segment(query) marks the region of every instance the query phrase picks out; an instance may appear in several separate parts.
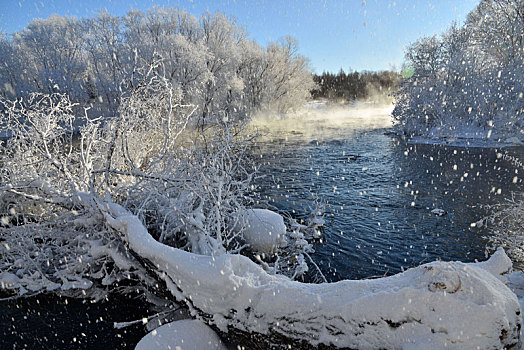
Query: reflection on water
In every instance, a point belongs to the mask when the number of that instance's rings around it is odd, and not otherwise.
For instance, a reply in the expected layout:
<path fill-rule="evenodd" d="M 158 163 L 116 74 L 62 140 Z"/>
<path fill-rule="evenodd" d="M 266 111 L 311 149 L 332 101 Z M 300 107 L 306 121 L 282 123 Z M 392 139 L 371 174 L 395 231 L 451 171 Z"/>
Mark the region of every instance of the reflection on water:
<path fill-rule="evenodd" d="M 499 150 L 484 148 L 461 148 L 433 145 L 410 145 L 386 134 L 386 109 L 375 108 L 371 114 L 370 108 L 365 111 L 366 117 L 353 118 L 359 110 L 351 110 L 345 122 L 341 114 L 335 120 L 342 127 L 331 130 L 332 119 L 322 122 L 320 116 L 303 120 L 316 120 L 315 129 L 299 133 L 290 131 L 308 129 L 307 125 L 298 125 L 297 120 L 281 122 L 281 126 L 291 126 L 292 130 L 279 130 L 280 134 L 272 139 L 269 132 L 259 146 L 263 177 L 260 189 L 261 196 L 277 207 L 297 216 L 304 215 L 312 204 L 312 194 L 318 195 L 322 201 L 328 204 L 323 243 L 317 243 L 314 257 L 330 280 L 388 275 L 435 259 L 471 261 L 485 258 L 486 231 L 469 227 L 487 213 L 482 205 L 500 202 L 514 191 L 522 191 L 524 187 L 521 179 L 514 185 L 515 166 L 510 157 L 500 157 L 501 152 L 524 160 L 524 148 Z M 448 215 L 436 216 L 430 212 L 436 208 L 444 209 Z"/>

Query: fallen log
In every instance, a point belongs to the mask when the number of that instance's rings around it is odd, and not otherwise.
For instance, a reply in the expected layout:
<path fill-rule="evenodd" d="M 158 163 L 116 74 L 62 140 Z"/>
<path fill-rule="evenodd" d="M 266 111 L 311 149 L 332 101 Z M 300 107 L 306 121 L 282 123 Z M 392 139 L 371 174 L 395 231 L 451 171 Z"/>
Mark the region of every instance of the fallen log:
<path fill-rule="evenodd" d="M 130 249 L 138 256 L 152 263 L 158 276 L 163 279 L 176 301 L 185 302 L 196 315 L 205 315 L 207 322 L 224 332 L 232 330 L 246 334 L 268 344 L 299 344 L 303 347 L 332 347 L 358 349 L 399 349 L 416 348 L 485 349 L 516 348 L 520 345 L 521 311 L 516 295 L 500 280 L 500 274 L 511 269 L 511 262 L 501 249 L 487 262 L 472 264 L 457 262 L 431 262 L 390 277 L 368 280 L 346 280 L 334 283 L 314 284 L 299 283 L 280 276 L 270 275 L 245 256 L 225 254 L 210 256 L 192 254 L 160 243 L 149 234 L 138 218 L 116 204 L 108 204 L 106 216 L 109 225 L 119 232 Z"/>

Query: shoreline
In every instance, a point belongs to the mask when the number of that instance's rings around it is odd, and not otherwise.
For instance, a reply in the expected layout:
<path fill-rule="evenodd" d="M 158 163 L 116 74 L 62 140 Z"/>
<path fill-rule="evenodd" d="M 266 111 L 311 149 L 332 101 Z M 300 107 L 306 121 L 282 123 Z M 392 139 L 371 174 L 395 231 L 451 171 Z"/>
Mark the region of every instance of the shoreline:
<path fill-rule="evenodd" d="M 495 139 L 478 138 L 462 136 L 455 136 L 451 137 L 447 136 L 408 136 L 402 135 L 393 130 L 383 133 L 386 135 L 393 136 L 403 140 L 410 144 L 417 144 L 436 145 L 469 148 L 519 148 L 524 147 L 524 140 L 520 140 L 516 137 L 511 137 L 504 140 L 499 138 Z"/>

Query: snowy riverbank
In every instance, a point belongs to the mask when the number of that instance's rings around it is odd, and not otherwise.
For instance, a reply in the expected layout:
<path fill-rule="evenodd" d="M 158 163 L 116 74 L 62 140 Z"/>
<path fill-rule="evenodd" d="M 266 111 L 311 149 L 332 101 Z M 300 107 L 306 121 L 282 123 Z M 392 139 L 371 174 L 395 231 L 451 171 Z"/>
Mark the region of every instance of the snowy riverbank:
<path fill-rule="evenodd" d="M 427 136 L 414 136 L 407 139 L 408 143 L 413 144 L 423 144 L 444 145 L 456 147 L 492 148 L 500 148 L 524 146 L 524 138 L 512 137 L 505 138 L 503 137 L 475 137 L 479 134 L 471 133 L 473 134 L 465 133 L 454 136 L 434 134 L 431 134 Z"/>
<path fill-rule="evenodd" d="M 446 125 L 439 127 L 433 127 L 422 132 L 406 135 L 402 129 L 398 129 L 395 125 L 392 134 L 401 137 L 411 144 L 421 144 L 444 145 L 458 147 L 491 148 L 500 148 L 524 146 L 524 133 L 515 133 L 510 135 L 506 133 L 498 133 L 489 128 L 476 128 L 457 125 L 455 126 Z"/>

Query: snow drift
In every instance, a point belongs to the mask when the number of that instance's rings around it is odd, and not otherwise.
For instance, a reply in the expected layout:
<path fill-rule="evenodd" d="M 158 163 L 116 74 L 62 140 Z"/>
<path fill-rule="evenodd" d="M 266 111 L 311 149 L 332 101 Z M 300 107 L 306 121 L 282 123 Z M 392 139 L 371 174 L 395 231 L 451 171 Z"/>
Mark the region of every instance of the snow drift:
<path fill-rule="evenodd" d="M 323 345 L 361 349 L 440 348 L 462 349 L 467 348 L 510 348 L 518 345 L 521 325 L 520 306 L 514 293 L 498 277 L 511 269 L 511 262 L 501 249 L 485 263 L 469 264 L 457 262 L 432 262 L 390 277 L 377 279 L 318 284 L 306 284 L 267 274 L 264 270 L 244 256 L 225 254 L 214 256 L 197 255 L 164 245 L 153 239 L 139 220 L 117 204 L 109 204 L 105 215 L 109 225 L 122 234 L 130 249 L 142 258 L 154 264 L 156 273 L 162 278 L 176 299 L 186 302 L 195 315 L 201 315 L 211 324 L 226 332 L 232 328 L 242 331 L 284 338 L 312 346 Z"/>

